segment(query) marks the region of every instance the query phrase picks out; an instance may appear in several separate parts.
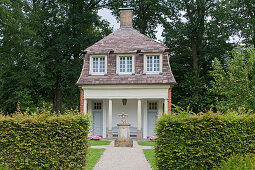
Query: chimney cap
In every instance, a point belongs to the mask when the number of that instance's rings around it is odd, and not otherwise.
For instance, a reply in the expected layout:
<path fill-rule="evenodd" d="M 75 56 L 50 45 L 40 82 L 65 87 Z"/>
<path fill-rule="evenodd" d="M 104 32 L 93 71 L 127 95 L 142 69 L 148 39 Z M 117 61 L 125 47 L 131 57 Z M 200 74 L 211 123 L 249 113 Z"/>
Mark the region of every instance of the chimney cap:
<path fill-rule="evenodd" d="M 126 7 L 128 8 L 119 8 L 119 10 L 134 10 L 134 8 L 130 7 Z"/>

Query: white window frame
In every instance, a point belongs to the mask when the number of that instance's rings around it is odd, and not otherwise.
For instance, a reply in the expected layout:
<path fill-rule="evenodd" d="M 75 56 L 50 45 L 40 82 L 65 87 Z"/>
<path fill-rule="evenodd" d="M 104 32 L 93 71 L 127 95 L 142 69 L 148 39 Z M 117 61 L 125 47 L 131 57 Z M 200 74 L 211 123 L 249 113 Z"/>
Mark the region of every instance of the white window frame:
<path fill-rule="evenodd" d="M 135 73 L 135 56 L 132 54 L 119 54 L 115 57 L 117 57 L 116 60 L 117 61 L 116 64 L 116 73 L 120 75 L 130 75 L 134 73 Z M 120 57 L 131 57 L 132 59 L 132 71 L 130 72 L 120 72 Z"/>
<path fill-rule="evenodd" d="M 148 54 L 144 54 L 144 73 L 149 74 L 160 74 L 158 73 L 162 72 L 162 68 L 163 64 L 161 63 L 163 63 L 162 58 L 162 53 L 146 53 Z M 159 56 L 159 71 L 147 71 L 147 56 Z"/>
<path fill-rule="evenodd" d="M 93 75 L 102 75 L 107 74 L 107 55 L 90 55 L 90 74 Z M 105 60 L 105 65 L 104 68 L 105 66 L 104 72 L 93 72 L 93 58 L 104 58 Z"/>

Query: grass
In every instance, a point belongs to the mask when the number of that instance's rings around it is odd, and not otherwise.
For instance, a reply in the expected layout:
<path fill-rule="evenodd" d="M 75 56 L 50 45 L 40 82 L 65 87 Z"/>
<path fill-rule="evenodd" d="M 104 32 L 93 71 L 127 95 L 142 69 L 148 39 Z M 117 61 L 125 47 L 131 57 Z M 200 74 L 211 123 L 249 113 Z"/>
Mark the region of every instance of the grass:
<path fill-rule="evenodd" d="M 154 149 L 143 149 L 143 151 L 145 155 L 146 158 L 150 164 L 153 169 L 155 170 L 158 168 L 156 166 L 155 153 Z"/>
<path fill-rule="evenodd" d="M 105 149 L 101 149 L 89 148 L 88 159 L 88 163 L 86 169 L 86 170 L 90 170 L 93 169 L 93 168 L 98 161 L 101 156 L 103 153 Z"/>
<path fill-rule="evenodd" d="M 112 142 L 111 141 L 99 140 L 98 140 L 89 140 L 89 146 L 103 145 L 108 145 Z"/>
<path fill-rule="evenodd" d="M 138 144 L 142 146 L 155 146 L 155 142 L 153 141 L 138 141 Z"/>
<path fill-rule="evenodd" d="M 222 162 L 221 166 L 217 169 L 222 170 L 232 170 L 230 169 L 239 170 L 254 170 L 255 168 L 255 154 L 248 154 L 245 156 L 239 155 L 235 155 L 231 156 L 228 160 Z"/>

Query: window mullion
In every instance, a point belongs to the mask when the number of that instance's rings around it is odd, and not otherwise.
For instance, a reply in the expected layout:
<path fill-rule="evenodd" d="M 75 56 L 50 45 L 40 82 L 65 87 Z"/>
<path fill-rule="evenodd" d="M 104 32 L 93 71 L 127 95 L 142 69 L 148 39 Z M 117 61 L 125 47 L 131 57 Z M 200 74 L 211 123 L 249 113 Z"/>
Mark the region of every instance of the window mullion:
<path fill-rule="evenodd" d="M 100 74 L 100 58 L 98 58 L 98 71 Z"/>
<path fill-rule="evenodd" d="M 125 72 L 127 72 L 127 57 L 125 57 Z"/>
<path fill-rule="evenodd" d="M 152 72 L 154 72 L 154 56 L 152 56 Z"/>

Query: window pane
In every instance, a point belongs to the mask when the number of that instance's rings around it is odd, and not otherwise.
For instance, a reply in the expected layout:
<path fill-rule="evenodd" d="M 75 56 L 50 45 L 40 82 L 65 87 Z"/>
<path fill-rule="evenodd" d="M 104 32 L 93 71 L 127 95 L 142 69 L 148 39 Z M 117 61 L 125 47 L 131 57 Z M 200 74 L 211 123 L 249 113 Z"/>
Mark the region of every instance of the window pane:
<path fill-rule="evenodd" d="M 127 72 L 132 72 L 132 57 L 128 56 L 124 56 L 120 57 L 120 72 L 124 73 Z"/>
<path fill-rule="evenodd" d="M 147 67 L 147 71 L 150 72 L 159 72 L 160 70 L 160 56 L 158 55 L 154 55 L 156 56 L 147 56 L 147 65 L 146 63 Z"/>
<path fill-rule="evenodd" d="M 93 67 L 93 72 L 96 73 L 104 73 L 105 71 L 105 58 L 103 57 L 93 57 L 93 61 L 92 65 L 93 63 L 92 69 Z"/>

